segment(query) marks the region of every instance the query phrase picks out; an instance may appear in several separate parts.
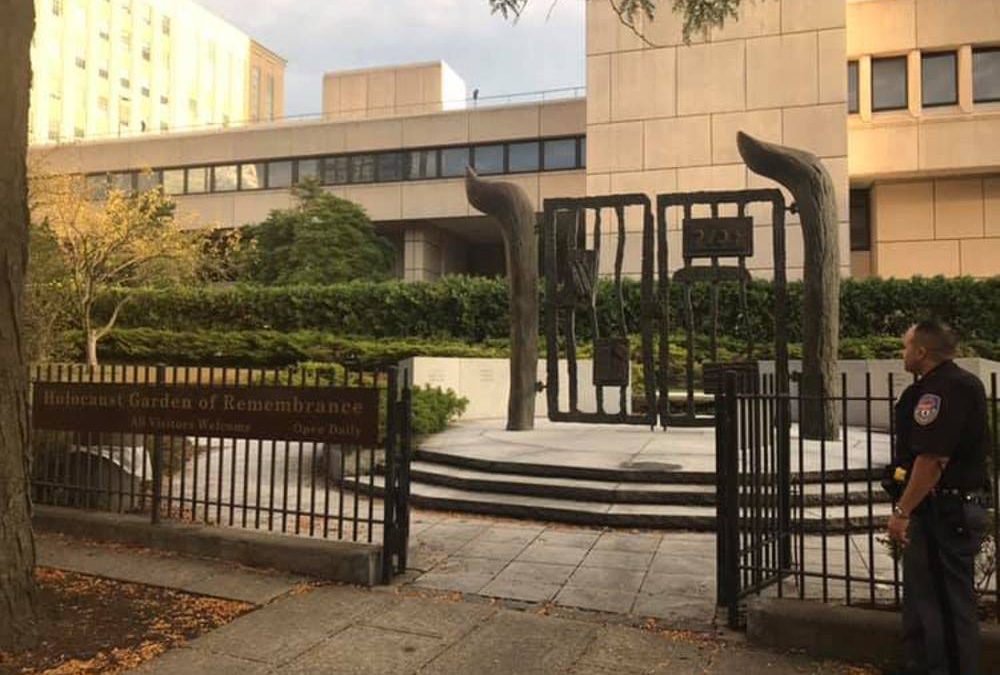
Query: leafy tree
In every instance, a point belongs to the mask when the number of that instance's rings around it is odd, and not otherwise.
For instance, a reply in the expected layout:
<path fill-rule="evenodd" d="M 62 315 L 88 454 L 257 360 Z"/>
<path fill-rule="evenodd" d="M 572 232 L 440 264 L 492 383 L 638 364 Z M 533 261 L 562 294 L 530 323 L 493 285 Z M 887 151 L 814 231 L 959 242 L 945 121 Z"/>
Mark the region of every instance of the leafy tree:
<path fill-rule="evenodd" d="M 673 11 L 682 15 L 684 19 L 683 35 L 686 42 L 694 34 L 715 26 L 722 26 L 727 19 L 736 18 L 741 0 L 670 0 Z M 623 24 L 642 36 L 636 20 L 643 16 L 650 20 L 654 19 L 658 4 L 667 2 L 669 0 L 589 0 L 609 3 Z M 507 19 L 516 20 L 530 0 L 488 0 L 491 10 Z"/>
<path fill-rule="evenodd" d="M 157 188 L 135 194 L 112 189 L 105 195 L 91 193 L 84 177 L 77 175 L 46 175 L 32 178 L 32 187 L 34 241 L 38 245 L 32 265 L 37 274 L 31 278 L 36 288 L 52 290 L 54 286 L 64 286 L 70 315 L 86 336 L 88 365 L 97 365 L 97 343 L 114 327 L 121 310 L 131 296 L 127 292 L 120 295 L 109 317 L 97 317 L 94 311 L 98 298 L 114 287 L 126 289 L 174 284 L 195 279 L 205 257 L 204 239 L 208 233 L 186 229 L 175 219 L 175 204 Z"/>
<path fill-rule="evenodd" d="M 34 581 L 35 550 L 31 526 L 29 480 L 31 464 L 28 430 L 27 380 L 23 346 L 23 298 L 28 239 L 27 150 L 29 94 L 31 81 L 30 44 L 34 29 L 34 3 L 23 0 L 0 0 L 0 101 L 0 135 L 4 140 L 4 150 L 0 158 L 0 650 L 13 650 L 29 644 L 36 636 L 37 614 Z"/>
<path fill-rule="evenodd" d="M 291 209 L 273 211 L 264 222 L 244 228 L 244 280 L 265 285 L 327 284 L 357 279 L 380 280 L 390 277 L 393 260 L 392 246 L 377 234 L 362 207 L 326 192 L 316 181 L 307 181 L 291 189 L 298 203 Z"/>

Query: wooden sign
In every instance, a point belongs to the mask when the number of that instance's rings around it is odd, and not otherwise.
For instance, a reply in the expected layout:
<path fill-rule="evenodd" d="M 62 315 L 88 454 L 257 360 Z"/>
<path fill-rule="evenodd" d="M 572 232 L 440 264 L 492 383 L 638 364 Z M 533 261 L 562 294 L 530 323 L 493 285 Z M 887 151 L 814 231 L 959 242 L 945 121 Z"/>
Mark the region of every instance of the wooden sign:
<path fill-rule="evenodd" d="M 264 386 L 244 387 L 213 387 L 86 383 L 40 383 L 33 384 L 32 403 L 32 425 L 37 429 L 60 431 L 126 433 L 342 443 L 374 446 L 378 440 L 378 389 L 369 388 L 287 387 Z"/>

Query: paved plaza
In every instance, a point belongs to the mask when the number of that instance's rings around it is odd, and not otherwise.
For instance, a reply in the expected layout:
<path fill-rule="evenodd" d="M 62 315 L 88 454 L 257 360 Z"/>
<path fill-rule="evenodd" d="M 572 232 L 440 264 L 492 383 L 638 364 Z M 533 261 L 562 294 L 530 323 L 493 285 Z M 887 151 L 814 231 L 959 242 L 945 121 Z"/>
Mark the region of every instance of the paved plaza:
<path fill-rule="evenodd" d="M 101 545 L 48 535 L 38 535 L 39 565 L 250 602 L 258 609 L 138 667 L 134 672 L 155 675 L 188 675 L 192 673 L 323 673 L 526 674 L 572 673 L 576 675 L 742 673 L 748 675 L 769 673 L 856 674 L 872 671 L 749 648 L 738 635 L 717 636 L 680 631 L 656 624 L 635 625 L 624 619 L 584 612 L 562 612 L 557 608 L 498 603 L 404 583 L 373 589 L 336 585 L 318 585 L 300 577 L 235 567 L 218 562 Z M 646 538 L 647 553 L 614 546 L 614 537 L 597 537 L 590 552 L 625 560 L 630 554 L 657 558 Z M 591 536 L 579 531 L 577 539 L 551 537 L 525 545 L 538 545 L 536 550 L 570 549 Z M 496 534 L 479 545 L 510 543 Z"/>

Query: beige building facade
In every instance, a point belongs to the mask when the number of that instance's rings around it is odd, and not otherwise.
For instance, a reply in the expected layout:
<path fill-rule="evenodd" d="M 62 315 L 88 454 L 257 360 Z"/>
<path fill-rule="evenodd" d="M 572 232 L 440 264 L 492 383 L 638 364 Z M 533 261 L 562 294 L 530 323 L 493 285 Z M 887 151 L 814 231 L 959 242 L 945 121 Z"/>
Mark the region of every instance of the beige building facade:
<path fill-rule="evenodd" d="M 856 103 L 848 117 L 848 159 L 852 186 L 867 198 L 871 237 L 870 251 L 855 252 L 854 271 L 888 277 L 904 277 L 912 274 L 985 277 L 1000 274 L 1000 4 L 996 0 L 871 0 L 847 3 L 849 76 L 858 82 Z"/>
<path fill-rule="evenodd" d="M 265 98 L 254 111 L 262 123 L 236 129 L 63 145 L 40 152 L 49 170 L 83 172 L 98 184 L 141 187 L 139 171 L 147 168 L 184 211 L 206 226 L 236 227 L 263 220 L 270 210 L 291 205 L 290 185 L 310 175 L 333 192 L 364 206 L 380 231 L 396 243 L 399 275 L 414 281 L 453 273 L 498 274 L 504 269 L 500 237 L 494 225 L 467 205 L 461 175 L 467 163 L 486 175 L 522 184 L 540 212 L 545 198 L 639 192 L 655 194 L 776 186 L 745 169 L 735 146 L 737 130 L 816 153 L 828 168 L 838 193 L 842 275 L 898 277 L 935 274 L 985 276 L 1000 274 L 1000 35 L 1000 2 L 985 0 L 745 0 L 739 20 L 683 43 L 680 22 L 665 8 L 643 30 L 648 44 L 623 26 L 604 2 L 587 2 L 587 97 L 564 101 L 492 107 L 465 105 L 465 85 L 445 63 L 433 63 L 328 73 L 323 82 L 323 119 L 267 123 Z M 754 209 L 755 255 L 748 263 L 752 276 L 766 278 L 773 274 L 770 213 Z M 802 276 L 803 254 L 798 217 L 789 213 L 786 223 L 788 277 Z M 639 221 L 629 220 L 624 272 L 639 274 Z M 671 268 L 681 266 L 679 223 L 670 222 Z"/>
<path fill-rule="evenodd" d="M 272 93 L 269 117 L 262 116 L 255 119 L 272 119 L 283 115 L 284 60 L 250 40 L 247 35 L 190 0 L 35 0 L 36 30 L 32 45 L 33 82 L 28 133 L 32 144 L 70 142 L 83 139 L 127 137 L 209 125 L 239 124 L 252 119 L 251 73 L 261 69 Z"/>

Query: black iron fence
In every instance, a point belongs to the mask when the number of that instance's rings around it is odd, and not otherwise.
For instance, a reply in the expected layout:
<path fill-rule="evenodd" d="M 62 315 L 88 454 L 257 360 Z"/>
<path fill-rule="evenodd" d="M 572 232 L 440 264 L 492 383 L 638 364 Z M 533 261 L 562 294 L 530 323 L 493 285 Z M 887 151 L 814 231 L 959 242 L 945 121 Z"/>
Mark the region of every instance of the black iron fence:
<path fill-rule="evenodd" d="M 796 422 L 813 398 L 776 391 L 774 377 L 738 379 L 733 371 L 727 374 L 723 394 L 717 398 L 718 562 L 717 593 L 719 605 L 727 608 L 730 626 L 742 625 L 746 598 L 764 594 L 873 608 L 898 608 L 902 594 L 902 561 L 885 532 L 893 501 L 880 486 L 884 468 L 897 457 L 893 409 L 898 396 L 911 381 L 890 373 L 884 380 L 865 373 L 862 386 L 843 375 L 836 401 L 840 431 L 837 439 L 809 440 L 800 436 Z M 976 566 L 976 581 L 985 613 L 1000 621 L 996 552 L 1000 526 L 993 507 L 990 528 Z M 993 505 L 1000 503 L 1000 435 L 997 373 L 992 373 L 988 392 L 991 438 L 989 465 Z"/>
<path fill-rule="evenodd" d="M 378 400 L 378 441 L 371 443 L 342 443 L 254 438 L 217 423 L 198 430 L 149 432 L 50 430 L 33 423 L 33 498 L 36 503 L 148 515 L 154 524 L 169 519 L 383 545 L 383 577 L 405 570 L 409 525 L 409 465 L 411 454 L 411 393 L 406 372 L 393 367 L 376 370 L 361 370 L 331 364 L 315 369 L 259 369 L 237 368 L 50 364 L 33 368 L 30 373 L 33 395 L 41 383 L 133 385 L 136 391 L 204 391 L 207 396 L 236 388 L 284 387 L 292 394 L 322 387 L 376 389 Z M 384 498 L 372 497 L 378 484 Z M 94 427 L 81 419 L 80 428 Z"/>

